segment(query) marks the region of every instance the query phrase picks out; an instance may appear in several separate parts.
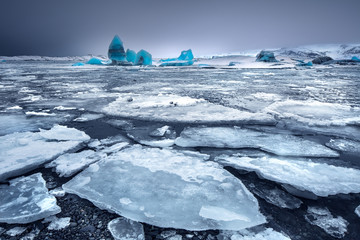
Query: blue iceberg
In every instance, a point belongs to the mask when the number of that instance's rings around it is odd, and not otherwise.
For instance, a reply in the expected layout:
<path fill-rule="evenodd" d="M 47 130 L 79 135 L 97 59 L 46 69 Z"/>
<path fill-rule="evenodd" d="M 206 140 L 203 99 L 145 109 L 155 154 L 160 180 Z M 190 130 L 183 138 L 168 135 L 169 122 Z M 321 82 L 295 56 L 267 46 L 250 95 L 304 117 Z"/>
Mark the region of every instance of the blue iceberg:
<path fill-rule="evenodd" d="M 185 50 L 181 52 L 180 56 L 177 58 L 175 58 L 163 59 L 159 61 L 163 63 L 161 63 L 160 66 L 188 66 L 193 65 L 194 61 L 193 62 L 194 57 L 191 49 L 187 50 Z"/>
<path fill-rule="evenodd" d="M 132 50 L 128 49 L 127 48 L 126 55 L 126 60 L 129 62 L 135 63 L 136 59 L 136 52 Z"/>
<path fill-rule="evenodd" d="M 77 62 L 77 63 L 72 64 L 72 66 L 84 66 L 85 64 L 81 62 Z"/>
<path fill-rule="evenodd" d="M 152 65 L 152 55 L 146 51 L 142 49 L 143 50 L 141 50 L 137 53 L 135 61 L 135 65 Z"/>
<path fill-rule="evenodd" d="M 302 60 L 295 60 L 299 62 L 299 63 L 295 65 L 297 66 L 306 67 L 310 66 L 314 66 L 313 65 L 312 61 L 310 61 L 306 63 Z"/>
<path fill-rule="evenodd" d="M 353 58 L 352 56 L 352 61 L 360 62 L 360 59 L 358 57 L 354 56 Z"/>
<path fill-rule="evenodd" d="M 91 58 L 87 63 L 87 64 L 96 65 L 104 65 L 107 63 L 101 60 L 102 59 L 95 58 Z"/>
<path fill-rule="evenodd" d="M 123 43 L 118 35 L 115 35 L 112 41 L 109 46 L 108 53 L 108 58 L 112 60 L 114 62 L 112 63 L 119 61 L 125 61 L 126 59 L 126 54 L 123 45 Z"/>
<path fill-rule="evenodd" d="M 266 51 L 262 50 L 256 57 L 256 61 L 259 62 L 278 62 L 278 61 L 275 57 L 273 52 L 269 51 Z"/>

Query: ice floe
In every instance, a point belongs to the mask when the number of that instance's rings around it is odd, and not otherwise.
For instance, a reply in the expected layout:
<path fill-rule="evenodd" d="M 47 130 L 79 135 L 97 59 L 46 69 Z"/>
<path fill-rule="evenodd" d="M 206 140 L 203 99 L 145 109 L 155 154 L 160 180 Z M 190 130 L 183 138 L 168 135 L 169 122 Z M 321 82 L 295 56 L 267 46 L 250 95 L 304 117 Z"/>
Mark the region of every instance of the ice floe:
<path fill-rule="evenodd" d="M 47 228 L 50 230 L 60 230 L 65 228 L 69 226 L 71 218 L 70 217 L 58 218 L 56 216 L 52 216 L 47 218 L 42 222 L 47 223 L 45 222 L 50 222 L 50 223 Z"/>
<path fill-rule="evenodd" d="M 306 221 L 313 225 L 315 225 L 321 228 L 327 233 L 332 236 L 336 238 L 343 238 L 345 235 L 347 231 L 347 227 L 349 223 L 343 218 L 340 216 L 336 217 L 336 218 L 332 216 L 331 212 L 326 208 L 314 207 L 308 207 L 307 212 L 305 216 Z"/>
<path fill-rule="evenodd" d="M 231 121 L 252 122 L 260 122 L 271 123 L 275 120 L 271 116 L 265 113 L 255 113 L 247 112 L 211 103 L 203 99 L 198 99 L 185 96 L 181 96 L 170 94 L 166 95 L 126 94 L 122 94 L 118 99 L 106 106 L 103 110 L 106 114 L 118 116 L 157 121 L 188 122 L 227 122 Z"/>
<path fill-rule="evenodd" d="M 0 137 L 0 181 L 3 181 L 10 177 L 25 173 L 41 165 L 65 152 L 75 148 L 82 142 L 91 138 L 83 132 L 73 128 L 69 128 L 57 125 L 49 130 L 42 130 L 39 132 L 31 132 L 15 133 L 3 136 Z M 55 140 L 63 140 L 61 141 L 53 141 Z"/>
<path fill-rule="evenodd" d="M 144 230 L 142 224 L 137 222 L 132 221 L 132 220 L 120 217 L 112 220 L 108 223 L 108 229 L 111 233 L 114 239 L 117 240 L 144 240 L 145 238 Z"/>
<path fill-rule="evenodd" d="M 291 240 L 289 237 L 272 229 L 273 228 L 268 228 L 263 231 L 257 233 L 249 230 L 243 230 L 238 232 L 228 231 L 223 231 L 219 234 L 218 239 L 229 240 Z"/>
<path fill-rule="evenodd" d="M 288 118 L 304 123 L 311 125 L 325 126 L 330 125 L 337 125 L 360 124 L 360 109 L 346 105 L 335 103 L 330 103 L 322 102 L 311 100 L 304 101 L 290 100 L 285 100 L 287 101 L 273 103 L 263 110 L 267 112 L 271 113 L 280 118 Z"/>
<path fill-rule="evenodd" d="M 330 165 L 323 163 L 317 163 L 305 160 L 285 159 L 281 159 L 274 157 L 266 157 L 254 158 L 230 156 L 223 155 L 215 158 L 215 160 L 221 163 L 249 171 L 254 171 L 266 179 L 277 182 L 290 185 L 301 191 L 308 191 L 313 193 L 318 196 L 324 197 L 341 193 L 347 194 L 350 193 L 360 193 L 360 170 Z"/>
<path fill-rule="evenodd" d="M 130 219 L 162 227 L 181 228 L 191 230 L 220 229 L 237 230 L 265 223 L 265 217 L 260 213 L 257 201 L 239 180 L 224 170 L 215 162 L 204 161 L 210 156 L 193 152 L 141 147 L 140 145 L 136 145 L 115 153 L 100 161 L 93 164 L 63 186 L 65 191 L 76 194 L 91 201 L 100 208 L 110 210 Z M 103 188 L 110 182 L 114 183 L 109 187 Z"/>
<path fill-rule="evenodd" d="M 73 121 L 82 122 L 90 121 L 99 119 L 105 116 L 102 114 L 94 114 L 86 113 L 88 114 L 83 114 L 79 117 L 73 120 Z"/>
<path fill-rule="evenodd" d="M 302 138 L 290 135 L 280 134 L 272 134 L 234 127 L 196 127 L 192 128 L 186 128 L 175 141 L 175 144 L 182 147 L 205 147 L 228 148 L 256 148 L 279 155 L 288 156 L 301 156 L 324 157 L 338 157 L 338 153 L 322 145 L 312 141 L 306 140 Z"/>
<path fill-rule="evenodd" d="M 62 210 L 57 206 L 55 197 L 49 193 L 46 187 L 46 183 L 42 177 L 41 173 L 37 173 L 26 177 L 21 177 L 11 180 L 9 186 L 5 185 L 0 185 L 0 222 L 13 223 L 29 223 L 58 213 Z"/>
<path fill-rule="evenodd" d="M 360 142 L 344 139 L 332 139 L 325 145 L 333 149 L 338 150 L 343 152 L 360 153 Z"/>
<path fill-rule="evenodd" d="M 69 177 L 80 171 L 91 164 L 95 162 L 100 160 L 102 158 L 108 156 L 104 153 L 97 153 L 94 151 L 90 150 L 86 150 L 81 152 L 75 153 L 70 153 L 64 154 L 59 157 L 48 164 L 45 166 L 49 168 L 54 167 L 55 167 L 56 171 L 59 175 L 61 177 Z"/>

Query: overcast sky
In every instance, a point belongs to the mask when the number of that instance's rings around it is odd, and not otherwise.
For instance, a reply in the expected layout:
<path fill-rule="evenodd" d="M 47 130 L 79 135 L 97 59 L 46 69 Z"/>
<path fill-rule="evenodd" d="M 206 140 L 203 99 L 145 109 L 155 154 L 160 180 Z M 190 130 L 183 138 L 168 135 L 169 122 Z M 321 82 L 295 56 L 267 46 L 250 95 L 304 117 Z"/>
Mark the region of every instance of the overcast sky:
<path fill-rule="evenodd" d="M 191 48 L 196 56 L 234 52 L 250 49 L 255 49 L 283 47 L 291 47 L 308 44 L 331 43 L 360 43 L 360 0 L 296 0 L 178 0 L 137 0 L 133 1 L 105 0 L 2 0 L 0 6 L 0 55 L 37 55 L 60 56 L 96 54 L 107 55 L 107 49 L 114 35 L 118 34 L 124 43 L 125 49 L 130 48 L 136 51 L 143 49 L 148 50 L 155 57 L 167 57 L 179 55 L 180 51 Z"/>

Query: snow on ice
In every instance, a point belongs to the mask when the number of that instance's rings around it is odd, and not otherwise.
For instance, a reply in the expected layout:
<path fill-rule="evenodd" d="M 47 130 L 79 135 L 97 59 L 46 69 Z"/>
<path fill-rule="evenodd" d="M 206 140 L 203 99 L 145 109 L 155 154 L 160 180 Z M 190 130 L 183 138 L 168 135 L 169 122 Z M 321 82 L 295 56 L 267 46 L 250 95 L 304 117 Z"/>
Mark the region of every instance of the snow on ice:
<path fill-rule="evenodd" d="M 237 230 L 265 223 L 265 217 L 260 213 L 257 201 L 239 180 L 224 170 L 217 163 L 203 161 L 209 158 L 208 155 L 192 152 L 153 148 L 147 148 L 136 145 L 112 154 L 101 161 L 92 165 L 63 186 L 66 192 L 73 193 L 89 200 L 102 209 L 108 209 L 130 219 L 162 227 L 181 228 L 191 230 L 220 229 Z M 113 183 L 111 187 L 103 188 L 109 181 Z"/>

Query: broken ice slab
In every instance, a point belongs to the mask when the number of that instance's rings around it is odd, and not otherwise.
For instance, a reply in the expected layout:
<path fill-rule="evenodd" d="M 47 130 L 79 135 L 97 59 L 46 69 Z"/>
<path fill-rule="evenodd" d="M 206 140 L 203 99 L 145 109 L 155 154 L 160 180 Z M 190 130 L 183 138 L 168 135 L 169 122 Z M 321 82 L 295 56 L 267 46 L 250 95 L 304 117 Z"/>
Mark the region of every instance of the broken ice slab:
<path fill-rule="evenodd" d="M 331 213 L 327 208 L 313 207 L 308 207 L 307 212 L 305 216 L 306 221 L 313 225 L 315 225 L 321 228 L 327 233 L 333 237 L 338 238 L 343 238 L 345 235 L 347 231 L 347 227 L 349 223 L 343 218 L 340 216 L 334 218 Z"/>
<path fill-rule="evenodd" d="M 271 124 L 276 121 L 269 115 L 265 113 L 255 113 L 243 111 L 208 102 L 204 99 L 198 99 L 185 96 L 181 96 L 170 94 L 165 95 L 127 94 L 124 93 L 118 98 L 103 109 L 103 112 L 110 115 L 139 119 L 158 121 L 181 122 L 196 122 L 200 123 L 209 122 L 230 122 L 237 121 L 241 122 L 262 123 Z"/>
<path fill-rule="evenodd" d="M 288 193 L 278 188 L 271 187 L 265 184 L 258 182 L 256 185 L 252 184 L 249 185 L 249 189 L 251 192 L 265 200 L 267 202 L 281 208 L 295 209 L 300 207 L 302 203 L 302 201 Z"/>
<path fill-rule="evenodd" d="M 173 130 L 168 126 L 164 126 L 159 128 L 158 129 L 156 124 L 155 126 L 149 126 L 133 127 L 132 129 L 128 129 L 127 132 L 128 137 L 141 144 L 144 145 L 156 147 L 169 147 L 173 145 L 176 137 L 176 132 Z"/>
<path fill-rule="evenodd" d="M 341 193 L 345 194 L 352 193 L 360 193 L 360 170 L 330 165 L 323 163 L 318 163 L 306 160 L 285 159 L 281 159 L 274 157 L 266 157 L 254 158 L 230 156 L 223 155 L 215 158 L 216 161 L 226 165 L 232 166 L 239 169 L 243 169 L 249 171 L 254 171 L 263 178 L 273 181 L 290 185 L 301 191 L 308 191 L 313 193 L 318 196 L 324 197 Z"/>
<path fill-rule="evenodd" d="M 11 180 L 9 186 L 5 185 L 0 185 L 0 222 L 3 222 L 11 224 L 16 223 L 22 223 L 20 224 L 29 223 L 58 213 L 62 210 L 56 205 L 56 198 L 48 192 L 45 181 L 42 177 L 41 173 L 37 173 L 26 177 L 21 177 Z"/>
<path fill-rule="evenodd" d="M 45 166 L 48 168 L 55 167 L 56 171 L 59 175 L 61 177 L 69 177 L 82 170 L 91 164 L 95 162 L 100 160 L 102 158 L 106 157 L 106 153 L 97 153 L 94 151 L 90 150 L 86 150 L 81 152 L 75 153 L 70 153 L 64 154 L 59 157 L 48 164 Z"/>
<path fill-rule="evenodd" d="M 312 141 L 306 140 L 302 138 L 290 135 L 280 134 L 272 134 L 234 127 L 233 128 L 227 127 L 196 127 L 194 128 L 188 128 L 184 129 L 179 138 L 175 139 L 175 144 L 182 147 L 204 147 L 227 148 L 256 148 L 279 155 L 286 156 L 332 157 L 340 156 L 338 153 L 322 145 Z"/>
<path fill-rule="evenodd" d="M 69 226 L 71 218 L 70 217 L 58 218 L 55 216 L 51 216 L 47 218 L 43 221 L 43 223 L 50 222 L 50 223 L 47 228 L 50 230 L 60 230 L 65 228 Z"/>
<path fill-rule="evenodd" d="M 142 222 L 161 227 L 181 228 L 191 230 L 222 229 L 237 230 L 265 223 L 265 217 L 260 213 L 257 200 L 246 188 L 241 181 L 233 176 L 216 163 L 208 161 L 209 155 L 193 152 L 143 147 L 136 145 L 115 153 L 100 161 L 91 165 L 63 186 L 65 191 L 76 194 L 91 201 L 100 208 L 110 210 L 132 220 Z"/>
<path fill-rule="evenodd" d="M 291 240 L 290 238 L 282 233 L 276 231 L 271 228 L 266 228 L 266 229 L 260 232 L 253 232 L 250 230 L 243 230 L 235 232 L 236 231 L 221 231 L 217 238 L 217 239 L 230 240 Z"/>
<path fill-rule="evenodd" d="M 49 130 L 42 130 L 34 133 L 30 132 L 16 133 L 11 134 L 0 137 L 0 181 L 4 181 L 8 178 L 22 174 L 27 172 L 51 160 L 59 155 L 76 147 L 83 141 L 90 139 L 90 137 L 83 132 L 73 128 L 69 128 L 57 125 Z M 53 140 L 70 140 L 68 141 L 51 141 Z"/>
<path fill-rule="evenodd" d="M 295 120 L 299 122 L 304 123 L 309 125 L 320 126 L 340 125 L 342 126 L 354 124 L 359 124 L 360 120 L 360 109 L 358 108 L 336 103 L 330 103 L 322 102 L 311 100 L 305 101 L 287 100 L 280 102 L 276 102 L 264 109 L 265 112 L 273 114 L 278 118 L 282 119 L 282 118 Z"/>
<path fill-rule="evenodd" d="M 13 228 L 12 228 L 7 231 L 6 232 L 7 235 L 13 237 L 20 235 L 28 229 L 25 227 L 15 227 Z"/>
<path fill-rule="evenodd" d="M 85 122 L 99 119 L 105 116 L 102 114 L 98 114 L 86 113 L 84 114 L 83 114 L 77 118 L 72 121 L 81 122 Z"/>
<path fill-rule="evenodd" d="M 142 224 L 125 218 L 120 217 L 112 220 L 108 223 L 108 229 L 111 233 L 112 235 L 115 240 L 144 240 L 145 236 L 143 226 Z"/>
<path fill-rule="evenodd" d="M 332 139 L 325 145 L 333 149 L 344 152 L 359 153 L 360 153 L 360 142 L 344 139 Z"/>

